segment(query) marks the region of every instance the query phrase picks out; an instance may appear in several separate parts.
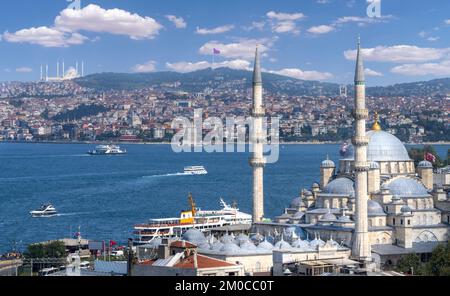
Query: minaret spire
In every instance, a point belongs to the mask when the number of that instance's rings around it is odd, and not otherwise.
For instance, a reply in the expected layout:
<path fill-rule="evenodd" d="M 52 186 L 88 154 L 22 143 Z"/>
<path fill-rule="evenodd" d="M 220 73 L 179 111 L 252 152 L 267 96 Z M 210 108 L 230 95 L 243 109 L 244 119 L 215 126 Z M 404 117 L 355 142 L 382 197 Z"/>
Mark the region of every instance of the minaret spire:
<path fill-rule="evenodd" d="M 253 169 L 253 222 L 261 222 L 264 216 L 264 202 L 263 179 L 263 170 L 266 162 L 263 155 L 263 146 L 266 139 L 263 136 L 263 118 L 265 115 L 265 111 L 263 107 L 262 99 L 263 91 L 261 69 L 259 51 L 257 47 L 255 55 L 255 61 L 253 77 L 253 104 L 252 113 L 253 127 L 251 131 L 251 139 L 250 143 L 253 150 L 253 155 L 250 160 L 250 164 Z"/>
<path fill-rule="evenodd" d="M 358 44 L 356 65 L 355 78 L 355 107 L 354 111 L 355 125 L 355 134 L 352 142 L 355 148 L 355 158 L 354 162 L 355 174 L 355 197 L 356 201 L 355 218 L 355 228 L 352 249 L 352 255 L 355 259 L 364 260 L 370 259 L 371 255 L 371 248 L 368 231 L 368 212 L 367 208 L 368 200 L 368 189 L 367 178 L 369 167 L 367 160 L 367 148 L 369 141 L 366 135 L 366 121 L 368 118 L 368 110 L 366 107 L 364 69 L 360 38 L 358 38 Z"/>

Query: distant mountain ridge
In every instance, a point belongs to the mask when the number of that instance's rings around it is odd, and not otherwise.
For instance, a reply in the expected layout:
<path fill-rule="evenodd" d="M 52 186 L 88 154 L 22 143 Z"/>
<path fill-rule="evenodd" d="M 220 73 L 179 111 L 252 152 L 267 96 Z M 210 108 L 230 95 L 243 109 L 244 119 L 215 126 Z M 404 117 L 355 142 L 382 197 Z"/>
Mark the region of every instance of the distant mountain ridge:
<path fill-rule="evenodd" d="M 223 83 L 238 82 L 236 87 L 251 87 L 252 71 L 238 70 L 227 68 L 210 69 L 212 68 L 186 73 L 170 72 L 134 73 L 102 73 L 89 75 L 75 80 L 76 83 L 84 87 L 92 88 L 99 91 L 110 90 L 129 90 L 145 88 L 156 86 L 167 86 L 167 88 L 178 88 L 179 90 L 191 92 L 202 92 L 206 88 L 217 88 L 224 87 Z M 263 73 L 264 87 L 271 92 L 289 95 L 316 96 L 320 95 L 331 96 L 339 95 L 339 84 L 335 83 L 302 80 L 294 78 L 271 73 Z M 409 96 L 416 95 L 427 96 L 446 95 L 450 94 L 450 78 L 444 78 L 418 82 L 397 84 L 389 86 L 385 86 L 367 87 L 367 94 L 370 96 Z M 348 85 L 349 96 L 353 94 L 353 87 Z"/>

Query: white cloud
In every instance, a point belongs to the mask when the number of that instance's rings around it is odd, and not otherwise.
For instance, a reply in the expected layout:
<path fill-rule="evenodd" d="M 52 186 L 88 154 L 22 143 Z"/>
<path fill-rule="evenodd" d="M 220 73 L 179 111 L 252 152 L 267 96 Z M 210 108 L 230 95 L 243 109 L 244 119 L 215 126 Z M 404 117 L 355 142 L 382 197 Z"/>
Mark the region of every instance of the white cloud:
<path fill-rule="evenodd" d="M 296 22 L 304 18 L 306 16 L 302 13 L 278 13 L 273 11 L 269 11 L 266 15 L 271 23 L 272 31 L 276 33 L 288 33 L 299 34 L 300 30 L 297 26 Z"/>
<path fill-rule="evenodd" d="M 34 70 L 32 68 L 28 67 L 18 67 L 20 68 L 16 68 L 16 72 L 21 73 L 30 73 Z"/>
<path fill-rule="evenodd" d="M 15 43 L 27 43 L 39 45 L 46 47 L 67 47 L 71 45 L 76 45 L 83 44 L 88 38 L 78 33 L 67 33 L 56 29 L 43 26 L 44 27 L 34 27 L 27 29 L 23 29 L 13 33 L 5 32 L 2 37 L 5 41 Z"/>
<path fill-rule="evenodd" d="M 319 4 L 327 4 L 331 2 L 328 0 L 317 0 L 316 2 Z"/>
<path fill-rule="evenodd" d="M 244 27 L 242 28 L 247 31 L 256 30 L 262 31 L 264 28 L 266 23 L 264 21 L 258 22 L 254 21 L 250 26 Z"/>
<path fill-rule="evenodd" d="M 446 23 L 444 24 L 450 25 L 450 19 L 448 19 L 444 21 Z"/>
<path fill-rule="evenodd" d="M 437 60 L 441 59 L 447 56 L 450 52 L 450 48 L 445 48 L 441 49 L 437 48 L 423 48 L 415 46 L 407 45 L 398 45 L 389 47 L 383 46 L 378 46 L 374 48 L 370 48 L 362 49 L 362 52 L 365 59 L 369 61 L 386 62 L 404 63 L 411 62 L 423 62 Z M 348 50 L 344 52 L 345 58 L 349 60 L 356 60 L 356 50 Z"/>
<path fill-rule="evenodd" d="M 284 69 L 276 71 L 269 71 L 269 73 L 271 73 L 290 77 L 303 80 L 325 80 L 333 78 L 333 74 L 332 74 L 328 72 L 308 71 L 304 71 L 300 69 L 294 68 L 286 68 L 288 69 Z"/>
<path fill-rule="evenodd" d="M 335 30 L 335 27 L 326 25 L 322 25 L 318 26 L 315 26 L 311 27 L 307 30 L 309 33 L 316 34 L 325 34 Z"/>
<path fill-rule="evenodd" d="M 374 70 L 370 69 L 371 68 L 366 68 L 365 71 L 365 75 L 370 76 L 380 77 L 384 75 L 383 74 Z"/>
<path fill-rule="evenodd" d="M 211 55 L 214 48 L 221 50 L 221 56 L 228 58 L 239 59 L 248 59 L 250 60 L 254 58 L 255 52 L 256 47 L 258 46 L 260 52 L 263 54 L 270 50 L 273 44 L 276 39 L 243 39 L 237 42 L 224 44 L 218 41 L 211 41 L 206 43 L 199 49 L 199 53 L 205 55 Z"/>
<path fill-rule="evenodd" d="M 137 73 L 145 73 L 154 72 L 156 69 L 156 62 L 154 61 L 149 61 L 143 64 L 138 64 L 132 67 L 132 72 Z"/>
<path fill-rule="evenodd" d="M 225 26 L 221 26 L 211 29 L 201 28 L 197 27 L 196 33 L 201 35 L 216 34 L 224 33 L 232 30 L 233 28 L 234 30 L 234 25 L 223 25 Z"/>
<path fill-rule="evenodd" d="M 450 60 L 445 60 L 440 62 L 434 63 L 410 64 L 406 64 L 395 67 L 391 69 L 391 72 L 397 74 L 409 76 L 423 76 L 427 75 L 440 76 L 446 76 L 450 75 Z"/>
<path fill-rule="evenodd" d="M 110 33 L 110 34 L 125 35 L 135 40 L 146 39 L 153 39 L 163 27 L 163 26 L 151 17 L 143 17 L 137 14 L 133 14 L 127 11 L 119 9 L 104 9 L 97 5 L 91 4 L 79 10 L 66 9 L 60 12 L 60 15 L 55 18 L 55 27 L 62 31 L 73 32 L 82 31 Z"/>
<path fill-rule="evenodd" d="M 391 15 L 385 15 L 383 16 L 374 18 L 372 17 L 349 16 L 347 16 L 341 17 L 336 20 L 334 24 L 336 25 L 340 25 L 348 23 L 356 23 L 360 26 L 363 26 L 367 24 L 378 23 L 384 23 L 393 18 L 393 16 Z"/>
<path fill-rule="evenodd" d="M 244 70 L 251 70 L 251 63 L 245 60 L 235 59 L 237 60 L 230 60 L 212 64 L 211 62 L 203 61 L 193 63 L 191 62 L 166 63 L 166 67 L 171 70 L 178 72 L 185 73 L 210 68 L 218 68 L 225 67 L 233 69 Z"/>
<path fill-rule="evenodd" d="M 187 27 L 187 23 L 185 21 L 182 17 L 177 17 L 174 15 L 166 15 L 166 18 L 174 24 L 176 28 L 182 29 Z"/>
<path fill-rule="evenodd" d="M 273 19 L 275 19 L 279 21 L 293 21 L 301 19 L 305 17 L 306 16 L 302 13 L 290 13 L 292 14 L 286 13 L 279 13 L 272 11 L 271 11 L 266 14 L 268 18 Z"/>

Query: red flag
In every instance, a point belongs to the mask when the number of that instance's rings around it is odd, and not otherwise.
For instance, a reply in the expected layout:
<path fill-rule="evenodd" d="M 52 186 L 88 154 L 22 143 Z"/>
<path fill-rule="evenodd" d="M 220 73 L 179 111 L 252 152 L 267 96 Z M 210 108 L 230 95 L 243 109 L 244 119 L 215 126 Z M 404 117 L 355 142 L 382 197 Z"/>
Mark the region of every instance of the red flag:
<path fill-rule="evenodd" d="M 436 156 L 435 156 L 431 153 L 427 152 L 425 155 L 425 160 L 430 162 L 435 163 L 437 159 L 436 160 Z"/>
<path fill-rule="evenodd" d="M 112 247 L 118 244 L 116 243 L 118 242 L 113 241 L 110 241 L 110 247 Z"/>

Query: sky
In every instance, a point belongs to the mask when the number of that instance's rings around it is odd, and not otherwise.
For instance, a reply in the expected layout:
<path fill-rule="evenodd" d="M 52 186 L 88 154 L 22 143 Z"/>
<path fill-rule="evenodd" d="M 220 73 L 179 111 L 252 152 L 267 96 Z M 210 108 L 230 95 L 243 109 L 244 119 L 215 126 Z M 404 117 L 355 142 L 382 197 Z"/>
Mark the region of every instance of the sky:
<path fill-rule="evenodd" d="M 0 13 L 0 81 L 31 81 L 39 79 L 41 65 L 49 64 L 49 76 L 56 76 L 57 61 L 64 61 L 67 69 L 78 61 L 85 63 L 85 74 L 104 72 L 118 72 L 123 73 L 165 71 L 189 72 L 210 67 L 224 66 L 237 69 L 251 69 L 256 45 L 262 53 L 262 65 L 265 71 L 307 80 L 318 80 L 345 84 L 353 82 L 356 41 L 360 34 L 365 60 L 367 84 L 373 86 L 427 80 L 450 76 L 450 0 L 286 0 L 229 0 L 225 1 L 197 0 L 102 0 L 94 1 L 82 0 L 78 10 L 77 1 L 59 0 L 16 0 L 2 2 Z M 213 55 L 213 48 L 219 49 L 220 54 Z"/>

